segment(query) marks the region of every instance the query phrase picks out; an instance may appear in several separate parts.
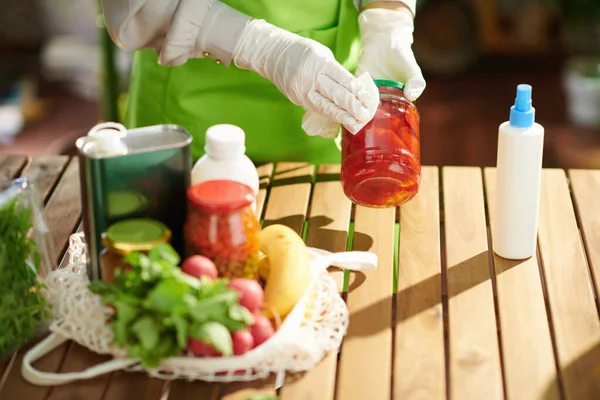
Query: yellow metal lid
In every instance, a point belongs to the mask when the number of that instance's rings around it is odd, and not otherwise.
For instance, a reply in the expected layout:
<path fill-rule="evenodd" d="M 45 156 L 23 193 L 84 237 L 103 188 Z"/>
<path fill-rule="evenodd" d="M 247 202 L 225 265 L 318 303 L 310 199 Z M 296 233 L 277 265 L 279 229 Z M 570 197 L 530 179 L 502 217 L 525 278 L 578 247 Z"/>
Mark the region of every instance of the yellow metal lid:
<path fill-rule="evenodd" d="M 162 223 L 156 220 L 141 218 L 134 218 L 121 221 L 115 223 L 109 227 L 103 236 L 103 245 L 110 250 L 122 255 L 125 255 L 132 252 L 144 252 L 149 251 L 156 245 L 168 242 L 171 237 L 171 231 Z"/>

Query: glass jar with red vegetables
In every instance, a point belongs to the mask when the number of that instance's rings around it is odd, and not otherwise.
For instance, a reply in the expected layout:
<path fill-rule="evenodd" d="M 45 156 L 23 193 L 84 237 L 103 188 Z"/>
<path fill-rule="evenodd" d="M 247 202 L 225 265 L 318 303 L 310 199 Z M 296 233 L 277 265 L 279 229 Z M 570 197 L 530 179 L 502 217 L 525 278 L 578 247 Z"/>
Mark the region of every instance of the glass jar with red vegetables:
<path fill-rule="evenodd" d="M 209 258 L 215 263 L 219 276 L 230 279 L 241 277 L 251 279 L 258 279 L 258 262 L 260 225 L 252 210 L 252 204 L 254 200 L 254 193 L 250 187 L 239 182 L 228 180 L 209 180 L 190 187 L 187 192 L 188 206 L 188 214 L 184 231 L 187 256 L 199 254 Z"/>
<path fill-rule="evenodd" d="M 374 118 L 355 135 L 343 128 L 342 135 L 342 155 L 341 182 L 346 196 L 356 204 L 369 207 L 395 207 L 405 203 L 414 197 L 418 191 L 421 177 L 419 120 L 419 113 L 415 105 L 405 97 L 403 92 L 404 84 L 389 80 L 375 80 L 380 96 L 380 103 Z"/>

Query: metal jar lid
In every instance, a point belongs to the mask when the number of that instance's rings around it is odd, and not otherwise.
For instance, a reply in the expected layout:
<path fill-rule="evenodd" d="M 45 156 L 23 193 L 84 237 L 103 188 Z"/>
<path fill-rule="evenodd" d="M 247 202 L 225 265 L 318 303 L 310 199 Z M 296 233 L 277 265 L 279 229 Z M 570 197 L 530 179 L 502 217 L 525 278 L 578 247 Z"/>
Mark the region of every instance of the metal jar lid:
<path fill-rule="evenodd" d="M 104 246 L 117 253 L 123 255 L 133 252 L 144 252 L 149 251 L 156 245 L 168 242 L 171 237 L 171 231 L 162 223 L 155 220 L 143 218 L 134 218 L 120 221 L 111 225 L 103 236 L 103 242 Z"/>

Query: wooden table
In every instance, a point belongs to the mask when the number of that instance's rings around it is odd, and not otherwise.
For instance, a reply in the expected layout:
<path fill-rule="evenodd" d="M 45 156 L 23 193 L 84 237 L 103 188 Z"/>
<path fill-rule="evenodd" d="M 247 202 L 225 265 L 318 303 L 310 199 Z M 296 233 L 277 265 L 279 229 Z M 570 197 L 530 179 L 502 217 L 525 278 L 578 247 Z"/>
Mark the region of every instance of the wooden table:
<path fill-rule="evenodd" d="M 266 224 L 283 223 L 306 235 L 307 244 L 332 251 L 350 249 L 374 251 L 379 257 L 379 269 L 365 274 L 351 274 L 344 296 L 351 314 L 350 327 L 339 354 L 330 354 L 315 369 L 301 376 L 290 376 L 278 394 L 282 400 L 329 399 L 357 400 L 402 399 L 600 399 L 600 322 L 597 295 L 600 291 L 600 171 L 570 170 L 544 170 L 537 258 L 517 262 L 500 259 L 490 251 L 489 211 L 493 209 L 494 169 L 455 167 L 424 167 L 420 195 L 398 210 L 355 207 L 344 197 L 339 182 L 339 167 L 298 164 L 261 165 L 262 185 L 258 205 Z M 118 372 L 87 381 L 55 387 L 36 387 L 25 382 L 20 375 L 21 352 L 0 366 L 0 399 L 14 400 L 61 399 L 234 399 L 245 400 L 256 392 L 274 395 L 273 380 L 231 385 L 160 381 L 139 373 Z M 59 256 L 64 253 L 69 235 L 80 227 L 81 211 L 77 161 L 66 157 L 42 157 L 0 156 L 0 179 L 24 176 L 37 180 L 46 205 L 47 218 Z M 49 371 L 76 371 L 107 359 L 69 342 L 39 361 L 36 367 Z M 342 292 L 344 279 L 342 272 L 332 271 Z"/>

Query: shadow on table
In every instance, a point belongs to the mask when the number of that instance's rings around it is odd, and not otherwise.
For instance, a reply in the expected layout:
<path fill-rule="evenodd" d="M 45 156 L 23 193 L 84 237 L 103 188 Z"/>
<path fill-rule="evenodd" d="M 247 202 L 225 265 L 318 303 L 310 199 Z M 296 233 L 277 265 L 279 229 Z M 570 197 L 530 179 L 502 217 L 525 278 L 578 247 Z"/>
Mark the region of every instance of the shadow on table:
<path fill-rule="evenodd" d="M 301 214 L 296 214 L 298 215 L 293 215 L 275 219 L 265 219 L 263 223 L 263 229 L 269 226 L 278 224 L 285 225 L 294 230 L 297 234 L 302 234 L 304 222 L 305 220 L 305 216 Z"/>
<path fill-rule="evenodd" d="M 282 186 L 298 184 L 311 184 L 313 181 L 313 174 L 310 170 L 312 164 L 304 163 L 294 164 L 288 166 L 288 168 L 279 170 L 274 172 L 271 182 L 271 188 Z"/>
<path fill-rule="evenodd" d="M 598 342 L 578 358 L 569 364 L 559 372 L 562 379 L 562 387 L 565 393 L 565 397 L 575 399 L 600 399 L 600 342 Z M 551 381 L 548 385 L 546 390 L 542 398 L 546 400 L 556 399 L 556 385 L 561 385 L 556 381 Z"/>
<path fill-rule="evenodd" d="M 319 248 L 330 251 L 343 251 L 347 248 L 348 236 L 348 232 L 344 231 L 329 229 L 325 228 L 334 221 L 332 219 L 321 215 L 322 216 L 313 216 L 308 219 L 308 225 L 307 242 Z M 352 250 L 359 251 L 370 251 L 373 244 L 373 239 L 368 235 L 358 232 L 353 232 Z M 349 271 L 349 292 L 355 289 L 366 281 L 366 274 L 356 271 Z"/>
<path fill-rule="evenodd" d="M 322 215 L 318 215 L 308 218 L 308 222 L 306 236 L 306 240 L 309 246 L 318 248 L 329 251 L 345 251 L 347 246 L 348 236 L 348 232 L 334 229 L 329 229 L 326 227 L 334 221 L 332 219 Z M 293 229 L 297 232 L 303 232 L 305 218 L 304 215 L 294 215 L 276 219 L 269 220 L 265 219 L 263 226 L 265 227 L 276 224 L 283 224 Z M 369 251 L 373 244 L 373 239 L 369 236 L 359 232 L 355 232 L 353 241 L 354 245 L 354 250 L 361 251 Z M 355 289 L 366 281 L 366 275 L 361 272 L 350 271 L 349 288 L 349 292 Z"/>
<path fill-rule="evenodd" d="M 447 292 L 449 299 L 481 284 L 488 284 L 492 291 L 488 252 L 483 252 L 448 268 L 446 279 L 451 284 L 446 291 L 446 283 L 442 282 L 442 276 L 441 272 L 412 286 L 401 290 L 392 298 L 388 297 L 352 313 L 351 318 L 358 321 L 371 321 L 367 324 L 359 324 L 362 326 L 354 326 L 350 333 L 354 336 L 369 336 L 388 328 L 388 320 L 380 318 L 376 319 L 372 318 L 374 313 L 380 312 L 388 302 L 396 301 L 397 307 L 395 325 L 436 306 L 441 308 L 443 292 Z M 350 294 L 368 278 L 368 273 L 357 282 L 349 286 Z M 399 264 L 399 276 L 402 276 L 402 264 Z M 441 311 L 438 318 L 443 318 Z M 513 267 L 520 263 L 514 262 Z M 399 282 L 399 288 L 403 283 Z"/>

